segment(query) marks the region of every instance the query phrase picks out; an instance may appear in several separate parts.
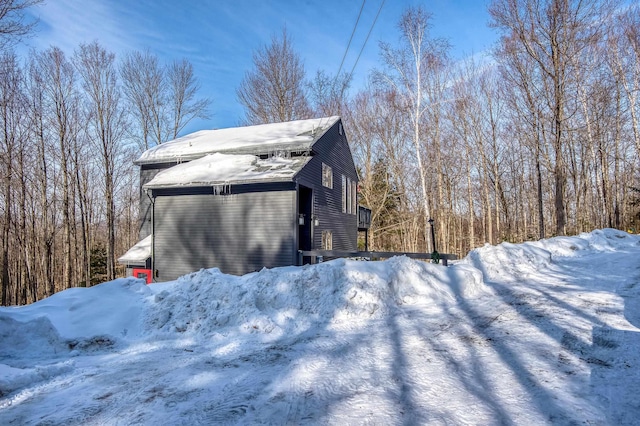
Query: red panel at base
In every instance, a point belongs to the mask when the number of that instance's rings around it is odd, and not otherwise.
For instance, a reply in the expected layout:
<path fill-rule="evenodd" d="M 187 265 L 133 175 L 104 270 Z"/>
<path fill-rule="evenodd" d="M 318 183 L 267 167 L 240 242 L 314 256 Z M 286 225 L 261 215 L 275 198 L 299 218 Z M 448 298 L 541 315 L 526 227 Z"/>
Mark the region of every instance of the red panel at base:
<path fill-rule="evenodd" d="M 146 281 L 146 285 L 152 283 L 152 271 L 149 269 L 144 269 L 134 268 L 132 272 L 133 277 L 144 279 Z"/>

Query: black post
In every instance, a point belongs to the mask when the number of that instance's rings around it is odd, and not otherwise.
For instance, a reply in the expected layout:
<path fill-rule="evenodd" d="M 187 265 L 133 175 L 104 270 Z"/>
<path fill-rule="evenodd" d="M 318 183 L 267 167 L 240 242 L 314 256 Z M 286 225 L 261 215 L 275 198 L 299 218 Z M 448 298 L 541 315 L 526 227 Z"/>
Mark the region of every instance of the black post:
<path fill-rule="evenodd" d="M 431 234 L 433 251 L 431 256 L 433 263 L 439 263 L 440 257 L 438 251 L 437 253 L 436 244 L 434 226 L 434 221 L 431 217 L 428 221 L 431 227 Z"/>
<path fill-rule="evenodd" d="M 368 229 L 369 228 L 365 229 L 365 251 L 369 251 L 368 240 Z"/>

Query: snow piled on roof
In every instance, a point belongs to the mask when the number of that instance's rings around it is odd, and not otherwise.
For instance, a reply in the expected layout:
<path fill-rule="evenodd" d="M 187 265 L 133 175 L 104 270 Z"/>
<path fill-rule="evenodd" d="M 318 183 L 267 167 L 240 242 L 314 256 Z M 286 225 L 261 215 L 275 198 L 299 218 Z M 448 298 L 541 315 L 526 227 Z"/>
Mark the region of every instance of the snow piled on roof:
<path fill-rule="evenodd" d="M 131 265 L 142 264 L 144 265 L 147 259 L 151 256 L 151 252 L 152 236 L 150 235 L 137 243 L 132 247 L 123 255 L 119 259 L 118 257 L 118 262 L 122 264 L 127 264 Z"/>
<path fill-rule="evenodd" d="M 0 424 L 411 424 L 568 424 L 635 425 L 640 417 L 640 289 L 640 237 L 607 228 L 573 237 L 562 237 L 522 244 L 504 244 L 479 248 L 449 268 L 401 257 L 379 262 L 336 260 L 316 265 L 267 269 L 240 277 L 222 274 L 218 269 L 200 270 L 172 282 L 144 285 L 142 280 L 120 279 L 91 288 L 66 290 L 29 306 L 0 309 Z"/>
<path fill-rule="evenodd" d="M 143 188 L 164 188 L 178 186 L 203 186 L 238 182 L 247 183 L 251 182 L 284 181 L 291 181 L 295 174 L 312 158 L 307 156 L 301 157 L 286 158 L 275 156 L 265 159 L 250 155 L 233 155 L 214 153 L 186 163 L 182 163 L 160 172 L 149 182 Z"/>
<path fill-rule="evenodd" d="M 339 120 L 338 116 L 242 127 L 213 130 L 202 130 L 156 146 L 146 151 L 136 160 L 137 164 L 182 160 L 187 161 L 212 153 L 219 152 L 253 154 L 295 149 L 306 150 L 329 128 Z"/>

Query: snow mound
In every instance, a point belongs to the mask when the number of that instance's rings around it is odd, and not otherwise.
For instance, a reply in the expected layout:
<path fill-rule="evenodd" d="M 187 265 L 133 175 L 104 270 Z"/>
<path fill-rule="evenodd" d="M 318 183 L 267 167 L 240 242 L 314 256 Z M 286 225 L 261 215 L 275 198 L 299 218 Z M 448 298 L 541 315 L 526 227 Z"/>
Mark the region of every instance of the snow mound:
<path fill-rule="evenodd" d="M 18 321 L 8 316 L 0 315 L 0 355 L 0 359 L 5 360 L 9 359 L 16 360 L 25 356 L 25 354 L 34 353 L 44 357 L 52 357 L 64 353 L 68 354 L 69 350 L 67 344 L 60 336 L 49 319 L 43 316 L 28 320 L 24 322 Z"/>
<path fill-rule="evenodd" d="M 541 270 L 548 268 L 551 263 L 551 252 L 535 245 L 530 243 L 516 244 L 506 243 L 502 243 L 496 246 L 484 245 L 486 246 L 471 251 L 465 259 L 460 263 L 472 266 L 483 272 L 485 280 L 495 281 L 499 279 L 509 281 L 520 281 L 536 274 Z"/>
<path fill-rule="evenodd" d="M 460 263 L 474 266 L 484 274 L 485 279 L 493 281 L 499 279 L 505 281 L 515 281 L 529 278 L 549 268 L 553 263 L 555 258 L 583 256 L 601 252 L 614 252 L 627 250 L 640 245 L 640 236 L 613 229 L 604 229 L 569 237 L 555 237 L 543 240 L 518 244 L 502 243 L 496 246 L 485 245 L 484 247 L 472 250 Z"/>
<path fill-rule="evenodd" d="M 278 337 L 289 334 L 298 334 L 325 324 L 382 318 L 400 305 L 455 303 L 458 297 L 473 297 L 486 291 L 480 272 L 465 265 L 448 268 L 402 257 L 398 257 L 382 262 L 363 262 L 340 259 L 316 265 L 267 269 L 240 277 L 223 274 L 217 269 L 208 269 L 187 275 L 170 284 L 164 284 L 146 313 L 144 322 L 148 333 L 195 333 L 202 336 L 239 330 L 243 333 L 265 333 Z"/>
<path fill-rule="evenodd" d="M 637 424 L 640 411 L 640 250 L 639 237 L 612 230 L 515 245 L 507 243 L 478 249 L 449 267 L 398 257 L 379 262 L 336 260 L 312 266 L 267 269 L 240 277 L 222 274 L 218 269 L 201 270 L 171 282 L 146 285 L 135 279 L 118 280 L 87 289 L 71 289 L 26 307 L 0 307 L 0 424 L 383 424 Z"/>
<path fill-rule="evenodd" d="M 0 314 L 5 311 L 14 319 L 19 320 L 41 316 L 47 318 L 61 337 L 69 339 L 88 339 L 98 336 L 111 334 L 114 338 L 123 339 L 129 337 L 133 338 L 138 334 L 140 323 L 141 305 L 152 293 L 143 280 L 132 278 L 123 278 L 107 282 L 88 288 L 74 288 L 65 290 L 30 305 L 0 310 Z"/>
<path fill-rule="evenodd" d="M 571 257 L 579 255 L 585 252 L 611 252 L 630 249 L 636 247 L 640 244 L 640 237 L 623 231 L 608 228 L 608 229 L 597 230 L 587 233 L 582 233 L 576 236 L 568 237 L 556 237 L 529 243 L 528 244 L 534 245 L 545 249 L 551 252 L 554 256 Z"/>

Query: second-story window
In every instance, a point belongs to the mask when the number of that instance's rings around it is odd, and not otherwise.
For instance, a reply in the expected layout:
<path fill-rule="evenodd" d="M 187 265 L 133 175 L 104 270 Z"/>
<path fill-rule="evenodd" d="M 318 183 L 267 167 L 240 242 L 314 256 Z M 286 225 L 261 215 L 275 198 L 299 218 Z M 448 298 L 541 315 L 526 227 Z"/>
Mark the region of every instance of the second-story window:
<path fill-rule="evenodd" d="M 332 168 L 324 163 L 322 163 L 322 185 L 325 187 L 333 189 L 333 175 Z"/>
<path fill-rule="evenodd" d="M 342 181 L 341 179 L 342 187 L 342 211 L 343 213 L 347 213 L 347 205 L 346 186 L 346 176 L 342 174 Z"/>
<path fill-rule="evenodd" d="M 356 215 L 358 211 L 357 202 L 357 185 L 356 181 L 352 181 L 351 183 L 352 203 L 352 214 Z"/>

